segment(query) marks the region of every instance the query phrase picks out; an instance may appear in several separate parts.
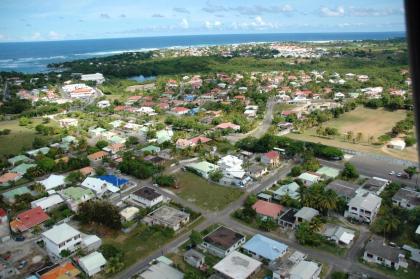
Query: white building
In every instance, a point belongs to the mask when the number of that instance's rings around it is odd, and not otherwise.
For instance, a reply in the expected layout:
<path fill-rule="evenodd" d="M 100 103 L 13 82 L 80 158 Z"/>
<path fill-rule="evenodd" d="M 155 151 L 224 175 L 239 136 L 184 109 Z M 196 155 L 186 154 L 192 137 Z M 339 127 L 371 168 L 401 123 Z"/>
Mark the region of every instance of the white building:
<path fill-rule="evenodd" d="M 386 145 L 390 148 L 397 149 L 395 150 L 400 150 L 400 151 L 404 149 L 406 146 L 406 144 L 404 140 L 402 139 L 396 138 L 394 139 L 393 139 Z"/>
<path fill-rule="evenodd" d="M 234 251 L 216 264 L 213 268 L 216 272 L 222 276 L 222 278 L 243 279 L 251 278 L 251 276 L 257 273 L 260 268 L 262 264 L 261 262 L 248 256 L 236 251 Z"/>
<path fill-rule="evenodd" d="M 322 269 L 322 266 L 314 262 L 310 261 L 302 260 L 304 261 L 301 261 L 291 268 L 289 272 L 290 276 L 289 278 L 310 279 L 316 279 L 320 278 L 320 274 Z"/>
<path fill-rule="evenodd" d="M 99 101 L 97 104 L 97 107 L 101 108 L 105 108 L 110 107 L 111 104 L 110 103 L 108 100 L 101 100 L 103 101 Z"/>
<path fill-rule="evenodd" d="M 48 191 L 56 188 L 65 185 L 65 176 L 52 174 L 46 179 L 45 179 L 38 182 L 43 185 L 46 191 Z"/>
<path fill-rule="evenodd" d="M 102 84 L 105 80 L 104 75 L 100 73 L 96 73 L 94 74 L 87 74 L 81 75 L 81 80 L 84 81 L 94 81 L 98 84 Z"/>
<path fill-rule="evenodd" d="M 379 197 L 369 192 L 359 193 L 348 202 L 347 209 L 344 214 L 345 217 L 353 218 L 366 223 L 371 223 L 376 216 L 379 210 L 381 203 L 382 199 Z"/>
<path fill-rule="evenodd" d="M 44 211 L 48 211 L 50 209 L 55 207 L 60 204 L 64 202 L 63 198 L 57 194 L 53 194 L 53 195 L 48 196 L 31 202 L 31 208 L 41 207 Z"/>
<path fill-rule="evenodd" d="M 243 160 L 235 156 L 231 155 L 227 155 L 218 160 L 217 164 L 222 171 L 224 175 L 220 182 L 224 184 L 229 184 L 238 186 L 242 187 L 246 185 L 251 179 L 247 174 L 246 176 L 246 171 L 242 168 Z"/>
<path fill-rule="evenodd" d="M 106 191 L 109 191 L 113 193 L 120 191 L 120 189 L 112 184 L 98 178 L 92 177 L 88 177 L 82 182 L 81 186 L 90 189 L 96 193 L 99 196 L 103 195 Z"/>
<path fill-rule="evenodd" d="M 58 120 L 60 127 L 64 127 L 65 128 L 73 126 L 73 127 L 77 127 L 78 125 L 78 119 L 72 118 L 64 118 L 59 120 Z"/>
<path fill-rule="evenodd" d="M 76 250 L 80 245 L 82 241 L 81 234 L 79 231 L 70 226 L 66 223 L 64 223 L 59 225 L 55 226 L 49 230 L 42 233 L 41 237 L 45 244 L 45 247 L 48 253 L 54 257 L 60 258 L 60 254 L 63 250 L 67 250 L 71 252 Z"/>
<path fill-rule="evenodd" d="M 405 252 L 400 249 L 396 247 L 387 246 L 384 239 L 380 237 L 373 237 L 367 244 L 364 251 L 363 260 L 367 261 L 367 262 L 379 264 L 397 270 L 401 267 L 402 268 L 407 268 L 408 264 L 405 258 Z"/>
<path fill-rule="evenodd" d="M 95 251 L 88 255 L 83 257 L 78 260 L 79 265 L 88 276 L 90 277 L 98 273 L 103 269 L 107 262 L 103 255 L 100 253 Z"/>
<path fill-rule="evenodd" d="M 163 202 L 163 195 L 162 195 L 152 188 L 148 187 L 142 187 L 142 188 L 136 191 L 130 195 L 130 198 L 135 201 L 140 203 L 146 207 L 152 207 L 162 202 Z"/>
<path fill-rule="evenodd" d="M 128 222 L 133 220 L 139 212 L 140 210 L 136 207 L 130 206 L 120 211 L 120 214 L 123 219 Z"/>

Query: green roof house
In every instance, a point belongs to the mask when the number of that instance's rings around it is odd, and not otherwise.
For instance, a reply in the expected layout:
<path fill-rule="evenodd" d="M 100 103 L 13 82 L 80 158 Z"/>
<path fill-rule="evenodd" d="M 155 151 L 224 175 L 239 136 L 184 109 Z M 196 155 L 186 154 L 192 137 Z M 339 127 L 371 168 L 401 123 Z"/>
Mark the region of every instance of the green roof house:
<path fill-rule="evenodd" d="M 30 158 L 25 155 L 19 155 L 8 159 L 8 163 L 9 163 L 14 166 L 18 163 L 26 162 L 30 162 L 31 160 Z"/>
<path fill-rule="evenodd" d="M 145 152 L 156 153 L 160 152 L 160 147 L 154 146 L 155 145 L 150 145 L 148 146 L 143 148 L 140 150 L 144 153 Z"/>
<path fill-rule="evenodd" d="M 21 164 L 13 168 L 11 171 L 12 172 L 18 173 L 22 175 L 26 174 L 27 170 L 31 168 L 36 166 L 36 164 L 30 164 L 24 163 L 22 164 Z"/>
<path fill-rule="evenodd" d="M 49 152 L 50 148 L 48 147 L 42 147 L 42 148 L 31 150 L 26 152 L 29 156 L 34 157 L 40 154 L 46 155 Z"/>
<path fill-rule="evenodd" d="M 61 191 L 61 195 L 63 196 L 70 207 L 72 211 L 77 211 L 78 205 L 83 202 L 87 201 L 95 197 L 95 193 L 90 189 L 79 187 L 69 187 Z"/>
<path fill-rule="evenodd" d="M 186 169 L 192 170 L 194 172 L 207 179 L 209 178 L 210 173 L 219 169 L 219 166 L 208 162 L 207 161 L 203 161 L 198 163 L 193 163 L 186 165 Z"/>
<path fill-rule="evenodd" d="M 171 141 L 173 134 L 174 134 L 172 130 L 159 130 L 161 131 L 157 131 L 156 134 L 157 143 L 160 144 L 167 141 Z"/>
<path fill-rule="evenodd" d="M 3 193 L 2 195 L 5 200 L 10 203 L 14 203 L 15 201 L 15 197 L 19 195 L 27 194 L 28 193 L 32 195 L 32 193 L 28 187 L 26 186 L 21 186 L 23 187 L 16 188 Z"/>
<path fill-rule="evenodd" d="M 340 170 L 338 169 L 326 166 L 322 166 L 321 168 L 316 171 L 316 173 L 322 176 L 324 176 L 328 178 L 335 178 L 339 176 L 340 172 Z"/>

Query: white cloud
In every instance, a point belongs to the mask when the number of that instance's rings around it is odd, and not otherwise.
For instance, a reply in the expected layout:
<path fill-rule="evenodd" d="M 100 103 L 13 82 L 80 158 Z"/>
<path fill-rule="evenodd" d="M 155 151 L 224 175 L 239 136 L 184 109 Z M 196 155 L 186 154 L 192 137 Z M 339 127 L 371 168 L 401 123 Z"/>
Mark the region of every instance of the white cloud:
<path fill-rule="evenodd" d="M 205 25 L 206 28 L 210 30 L 211 29 L 220 29 L 222 26 L 222 22 L 217 20 L 213 21 L 205 21 L 204 25 Z"/>
<path fill-rule="evenodd" d="M 180 7 L 177 7 L 173 8 L 173 11 L 179 13 L 190 14 L 190 11 L 185 8 Z"/>
<path fill-rule="evenodd" d="M 61 34 L 58 33 L 54 31 L 50 31 L 48 34 L 48 37 L 53 40 L 56 40 L 62 38 Z"/>
<path fill-rule="evenodd" d="M 189 23 L 187 19 L 185 18 L 183 18 L 180 23 L 180 26 L 185 29 L 188 29 L 189 27 Z"/>
<path fill-rule="evenodd" d="M 34 40 L 38 40 L 42 39 L 42 36 L 40 32 L 36 32 L 32 34 L 31 39 Z"/>
<path fill-rule="evenodd" d="M 111 18 L 109 14 L 105 13 L 101 13 L 100 16 L 100 18 L 105 19 L 110 19 Z"/>
<path fill-rule="evenodd" d="M 6 36 L 2 34 L 0 34 L 0 40 L 6 40 Z"/>
<path fill-rule="evenodd" d="M 320 12 L 322 16 L 330 17 L 334 17 L 343 16 L 345 15 L 345 11 L 343 7 L 342 6 L 338 6 L 336 9 L 332 9 L 327 7 L 321 7 Z"/>

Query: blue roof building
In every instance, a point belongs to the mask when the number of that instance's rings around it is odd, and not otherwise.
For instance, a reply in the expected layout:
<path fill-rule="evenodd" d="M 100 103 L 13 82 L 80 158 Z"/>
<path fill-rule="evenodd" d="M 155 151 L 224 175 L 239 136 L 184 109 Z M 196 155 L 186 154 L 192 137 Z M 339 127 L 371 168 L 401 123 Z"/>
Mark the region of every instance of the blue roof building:
<path fill-rule="evenodd" d="M 123 178 L 118 177 L 113 175 L 104 175 L 97 177 L 102 180 L 112 184 L 112 185 L 117 187 L 121 187 L 127 183 L 128 183 L 128 180 Z"/>
<path fill-rule="evenodd" d="M 255 234 L 250 240 L 245 243 L 242 247 L 245 251 L 252 255 L 267 261 L 271 262 L 283 256 L 288 250 L 288 246 L 280 242 L 271 239 L 259 234 Z"/>

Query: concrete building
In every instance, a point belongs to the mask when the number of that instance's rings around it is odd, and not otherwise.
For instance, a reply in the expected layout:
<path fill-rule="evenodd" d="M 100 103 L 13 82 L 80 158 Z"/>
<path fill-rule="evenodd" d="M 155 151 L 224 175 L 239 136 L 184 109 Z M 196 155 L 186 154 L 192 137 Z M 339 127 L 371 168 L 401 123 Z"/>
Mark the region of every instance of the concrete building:
<path fill-rule="evenodd" d="M 407 209 L 413 209 L 419 206 L 420 206 L 420 193 L 414 190 L 413 190 L 406 188 L 401 188 L 396 192 L 392 198 L 393 204 L 400 207 Z"/>
<path fill-rule="evenodd" d="M 162 195 L 152 188 L 148 187 L 143 187 L 138 190 L 131 194 L 130 193 L 130 198 L 134 201 L 139 203 L 149 208 L 155 206 L 160 203 L 163 202 L 163 195 Z"/>
<path fill-rule="evenodd" d="M 31 202 L 31 208 L 41 207 L 43 210 L 47 211 L 56 207 L 64 202 L 63 198 L 59 195 L 58 194 L 55 194 L 35 200 Z"/>
<path fill-rule="evenodd" d="M 89 277 L 93 276 L 101 271 L 105 266 L 107 262 L 103 255 L 100 253 L 95 251 L 88 255 L 83 257 L 79 258 L 78 263 L 79 265 L 82 269 Z"/>
<path fill-rule="evenodd" d="M 387 267 L 392 268 L 397 270 L 401 267 L 402 268 L 407 268 L 408 264 L 405 258 L 405 252 L 395 247 L 387 246 L 384 239 L 380 237 L 374 237 L 368 242 L 365 248 L 363 259 L 368 262 L 383 265 Z"/>
<path fill-rule="evenodd" d="M 60 192 L 60 194 L 65 200 L 67 204 L 72 211 L 77 212 L 79 204 L 80 204 L 94 198 L 95 197 L 95 193 L 90 189 L 88 189 L 80 187 L 68 187 Z"/>
<path fill-rule="evenodd" d="M 190 265 L 196 268 L 200 268 L 205 262 L 205 256 L 196 250 L 194 249 L 190 249 L 184 253 L 184 261 Z"/>
<path fill-rule="evenodd" d="M 371 223 L 376 216 L 379 210 L 382 200 L 381 198 L 369 192 L 367 193 L 358 194 L 348 202 L 347 208 L 344 214 L 345 217 L 352 218 L 362 222 Z"/>
<path fill-rule="evenodd" d="M 181 279 L 185 278 L 183 273 L 167 264 L 162 262 L 159 262 L 155 264 L 152 264 L 144 271 L 140 274 L 140 278 L 143 279 Z"/>
<path fill-rule="evenodd" d="M 242 246 L 242 249 L 254 257 L 258 259 L 263 260 L 270 262 L 274 261 L 284 256 L 288 249 L 288 246 L 282 243 L 269 238 L 259 234 L 256 234 Z"/>
<path fill-rule="evenodd" d="M 181 227 L 189 222 L 190 214 L 168 206 L 164 205 L 150 213 L 145 217 L 143 218 L 143 222 L 149 225 L 159 225 L 173 229 L 175 231 L 179 230 Z"/>
<path fill-rule="evenodd" d="M 319 211 L 315 209 L 308 207 L 303 207 L 299 210 L 298 210 L 294 216 L 295 218 L 295 223 L 298 224 L 302 222 L 311 222 L 311 220 L 315 217 L 319 215 Z"/>
<path fill-rule="evenodd" d="M 301 174 L 297 177 L 297 178 L 301 180 L 305 186 L 311 186 L 316 183 L 320 181 L 321 179 L 321 175 L 315 173 L 305 172 Z"/>
<path fill-rule="evenodd" d="M 204 237 L 202 242 L 201 247 L 207 250 L 211 254 L 222 258 L 228 255 L 237 249 L 243 244 L 244 244 L 246 239 L 245 236 L 237 232 L 223 226 L 221 226 L 215 230 Z"/>
<path fill-rule="evenodd" d="M 212 164 L 206 161 L 204 161 L 197 163 L 193 163 L 187 164 L 184 168 L 198 174 L 204 178 L 207 179 L 209 179 L 209 175 L 213 172 L 218 170 L 219 168 L 219 166 L 214 164 Z"/>
<path fill-rule="evenodd" d="M 77 230 L 65 223 L 55 226 L 49 230 L 42 233 L 41 237 L 45 244 L 45 247 L 49 255 L 54 256 L 52 257 L 61 258 L 60 254 L 63 250 L 67 250 L 71 252 L 75 251 L 81 244 L 82 240 L 81 233 Z"/>
<path fill-rule="evenodd" d="M 334 191 L 339 197 L 342 197 L 347 201 L 354 197 L 357 193 L 356 194 L 357 190 L 361 186 L 347 181 L 341 180 L 334 180 L 326 186 L 327 191 L 329 189 Z"/>
<path fill-rule="evenodd" d="M 259 271 L 262 264 L 261 262 L 243 254 L 239 252 L 234 251 L 216 264 L 213 268 L 216 272 L 221 278 L 232 279 L 245 279 L 250 278 Z"/>

